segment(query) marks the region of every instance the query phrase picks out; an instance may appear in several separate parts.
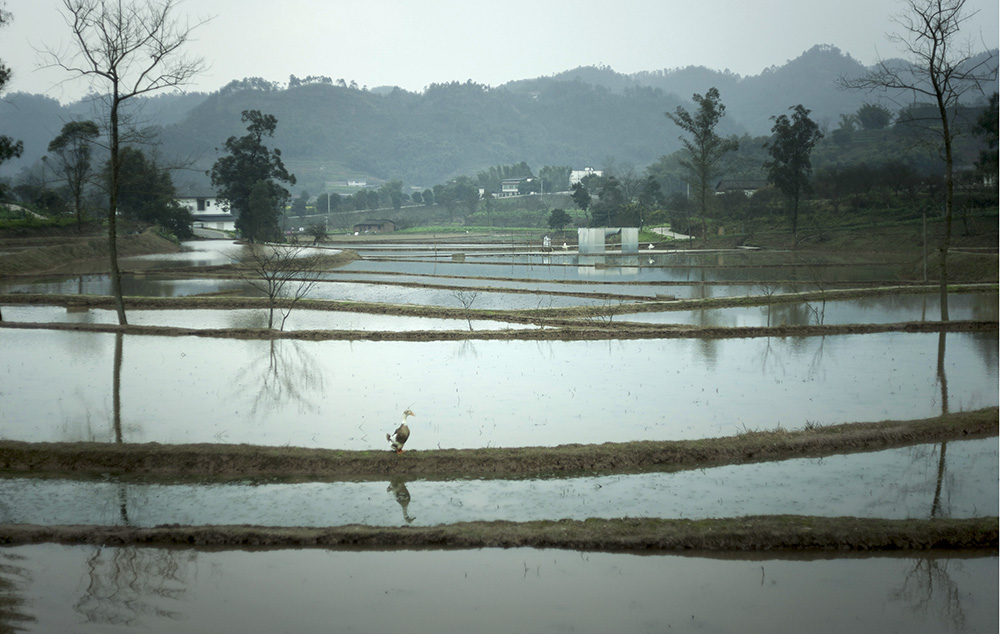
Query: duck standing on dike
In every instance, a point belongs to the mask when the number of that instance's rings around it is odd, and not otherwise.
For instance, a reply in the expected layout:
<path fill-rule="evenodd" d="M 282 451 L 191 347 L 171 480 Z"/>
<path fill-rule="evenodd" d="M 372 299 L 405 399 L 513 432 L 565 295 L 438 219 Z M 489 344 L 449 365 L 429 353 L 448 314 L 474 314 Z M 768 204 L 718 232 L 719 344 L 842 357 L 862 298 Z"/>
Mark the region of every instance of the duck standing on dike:
<path fill-rule="evenodd" d="M 389 441 L 392 449 L 398 454 L 404 452 L 403 447 L 407 440 L 410 434 L 410 429 L 406 423 L 407 417 L 416 415 L 410 409 L 406 409 L 403 413 L 402 421 L 399 427 L 391 434 L 386 434 L 387 441 Z"/>

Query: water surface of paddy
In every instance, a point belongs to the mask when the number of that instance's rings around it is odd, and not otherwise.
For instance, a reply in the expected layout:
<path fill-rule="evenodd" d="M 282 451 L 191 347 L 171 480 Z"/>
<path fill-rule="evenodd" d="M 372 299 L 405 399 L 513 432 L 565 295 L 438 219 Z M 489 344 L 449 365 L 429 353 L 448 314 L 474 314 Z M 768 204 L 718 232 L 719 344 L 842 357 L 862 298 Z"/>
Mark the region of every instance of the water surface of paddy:
<path fill-rule="evenodd" d="M 413 449 L 533 446 L 728 436 L 747 429 L 800 428 L 805 425 L 922 418 L 948 412 L 998 405 L 997 333 L 889 333 L 802 338 L 694 339 L 607 341 L 447 341 L 418 342 L 218 340 L 195 337 L 122 336 L 109 333 L 0 329 L 0 437 L 26 441 L 225 442 L 354 449 L 382 449 L 406 406 L 416 411 L 410 445 Z M 114 399 L 116 342 L 121 338 L 120 425 L 115 424 Z"/>
<path fill-rule="evenodd" d="M 771 325 L 813 325 L 884 324 L 910 322 L 940 321 L 940 297 L 936 294 L 902 294 L 833 301 L 814 301 L 799 303 L 783 303 L 770 306 L 740 307 L 642 313 L 626 313 L 614 317 L 614 321 L 646 323 L 681 324 L 720 327 L 757 327 Z M 1000 316 L 1000 296 L 996 293 L 955 293 L 948 296 L 949 319 L 956 320 L 997 321 Z"/>
<path fill-rule="evenodd" d="M 846 516 L 886 519 L 996 516 L 998 479 L 997 438 L 947 443 L 942 465 L 940 445 L 923 445 L 875 452 L 708 468 L 681 472 L 546 479 L 425 481 L 413 480 L 282 483 L 259 481 L 210 484 L 142 484 L 129 482 L 15 478 L 0 479 L 0 523 L 53 525 L 74 524 L 153 526 L 161 524 L 201 525 L 330 526 L 361 524 L 372 526 L 433 525 L 472 521 L 648 517 L 696 519 L 785 514 L 833 517 Z"/>
<path fill-rule="evenodd" d="M 31 619 L 9 623 L 30 632 L 142 632 L 151 633 L 236 631 L 250 633 L 343 631 L 360 632 L 605 632 L 688 631 L 764 633 L 802 631 L 837 634 L 850 631 L 928 633 L 997 631 L 997 556 L 947 556 L 804 558 L 759 557 L 739 558 L 619 554 L 532 549 L 432 550 L 383 552 L 322 550 L 216 551 L 125 547 L 39 545 L 0 548 L 1 574 L 11 585 L 2 591 L 11 613 Z"/>

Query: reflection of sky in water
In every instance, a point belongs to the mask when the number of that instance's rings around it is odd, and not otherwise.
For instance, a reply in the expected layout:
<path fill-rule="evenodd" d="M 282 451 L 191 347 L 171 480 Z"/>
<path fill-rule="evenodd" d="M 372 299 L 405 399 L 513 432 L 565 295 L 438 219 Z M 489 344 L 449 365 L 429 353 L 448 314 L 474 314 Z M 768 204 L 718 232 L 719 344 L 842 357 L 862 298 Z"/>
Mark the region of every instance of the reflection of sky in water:
<path fill-rule="evenodd" d="M 634 296 L 653 299 L 659 293 L 681 298 L 760 294 L 760 290 L 752 286 L 724 285 L 705 285 L 658 287 L 617 284 L 567 285 L 453 278 L 430 278 L 374 275 L 356 276 L 359 281 L 349 281 L 352 276 L 330 275 L 328 280 L 319 280 L 306 296 L 315 299 L 360 301 L 457 307 L 461 305 L 450 289 L 421 288 L 404 286 L 416 284 L 434 284 L 443 286 L 494 287 L 501 291 L 481 291 L 474 307 L 492 309 L 541 307 L 617 303 L 616 300 L 588 298 L 587 294 L 601 293 Z M 233 291 L 252 296 L 261 295 L 245 282 L 237 279 L 165 279 L 141 276 L 125 275 L 122 280 L 123 294 L 128 295 L 162 297 L 177 297 Z M 111 295 L 110 279 L 103 275 L 86 275 L 73 278 L 12 284 L 2 290 L 7 293 L 75 294 Z M 523 289 L 537 293 L 554 292 L 575 294 L 567 297 L 532 294 L 503 293 L 504 288 Z"/>
<path fill-rule="evenodd" d="M 507 446 L 720 436 L 744 430 L 936 415 L 943 405 L 936 375 L 938 335 L 891 334 L 825 338 L 598 342 L 250 342 L 188 338 L 124 337 L 122 422 L 126 442 L 239 442 L 385 450 L 384 433 L 394 428 L 404 406 L 418 411 L 409 448 Z M 300 631 L 430 629 L 465 631 L 663 631 L 683 622 L 718 631 L 801 630 L 806 609 L 810 631 L 996 631 L 997 558 L 870 558 L 821 561 L 730 560 L 519 549 L 411 552 L 221 552 L 41 545 L 4 549 L 17 557 L 18 586 L 39 631 L 101 631 L 111 620 L 130 629 L 165 631 L 190 622 L 212 631 L 273 632 L 295 624 Z M 194 486 L 0 479 L 0 522 L 119 523 L 123 513 L 140 526 L 166 522 L 331 525 L 352 522 L 423 525 L 477 519 L 544 519 L 622 516 L 701 517 L 788 513 L 824 516 L 928 517 L 936 485 L 938 444 L 871 453 L 666 473 L 564 479 L 207 485 Z M 324 297 L 458 307 L 450 292 L 364 284 L 366 279 L 696 298 L 759 293 L 748 280 L 797 280 L 802 291 L 833 282 L 896 279 L 892 266 L 822 266 L 790 252 L 654 254 L 580 261 L 575 255 L 468 256 L 465 263 L 399 248 L 395 255 L 423 261 L 369 260 L 351 263 L 322 285 Z M 27 440 L 111 440 L 114 335 L 0 329 L 0 437 Z M 941 499 L 942 516 L 996 516 L 997 439 L 948 443 Z M 997 404 L 997 334 L 948 334 L 945 364 L 950 411 Z M 935 319 L 935 295 L 827 303 L 823 324 Z M 399 330 L 444 326 L 448 321 L 294 311 L 287 327 Z M 256 311 L 130 311 L 131 322 L 225 328 L 264 325 Z M 242 248 L 226 241 L 189 243 L 190 252 L 130 260 L 135 269 L 224 264 Z M 125 293 L 170 297 L 243 288 L 241 281 L 157 279 L 125 276 Z M 756 326 L 767 314 L 755 308 L 629 316 L 630 320 Z M 6 320 L 113 322 L 111 311 L 3 306 Z M 482 293 L 475 308 L 529 308 L 592 303 L 590 299 Z M 108 294 L 106 276 L 1 287 L 5 291 Z M 952 319 L 998 319 L 993 296 L 952 295 Z M 815 323 L 815 309 L 792 305 L 772 308 L 772 323 Z M 525 278 L 534 282 L 443 279 L 445 275 Z M 654 281 L 687 282 L 686 286 L 651 286 Z M 547 280 L 584 281 L 583 285 L 546 284 Z"/>
<path fill-rule="evenodd" d="M 547 259 L 540 257 L 502 260 L 500 256 L 467 258 L 465 262 L 425 259 L 416 260 L 368 259 L 355 260 L 338 269 L 338 274 L 359 275 L 366 273 L 419 275 L 424 276 L 503 277 L 523 279 L 645 283 L 666 282 L 697 284 L 701 282 L 743 284 L 749 281 L 775 280 L 795 283 L 811 290 L 835 282 L 894 280 L 899 276 L 894 268 L 881 266 L 789 267 L 751 267 L 730 264 L 697 268 L 680 261 L 669 261 L 649 255 L 625 257 L 577 256 Z"/>
<path fill-rule="evenodd" d="M 496 480 L 324 482 L 281 484 L 258 482 L 227 484 L 146 484 L 18 478 L 0 479 L 0 523 L 121 525 L 125 520 L 138 527 L 162 524 L 251 524 L 271 526 L 390 525 L 432 525 L 465 521 L 611 518 L 620 517 L 705 518 L 791 514 L 829 517 L 848 516 L 894 519 L 930 517 L 937 483 L 939 445 L 923 445 L 884 451 L 711 468 L 678 472 L 553 479 Z M 987 517 L 997 515 L 998 456 L 996 438 L 948 443 L 937 517 Z"/>
<path fill-rule="evenodd" d="M 283 631 L 310 632 L 574 632 L 581 633 L 695 631 L 760 633 L 809 631 L 814 634 L 840 634 L 853 631 L 922 634 L 997 631 L 997 557 L 916 553 L 906 556 L 759 555 L 751 556 L 610 553 L 528 548 L 452 550 L 242 549 L 221 550 L 40 544 L 12 548 L 11 574 L 14 592 L 34 619 L 25 625 L 38 632 L 200 631 L 266 634 Z"/>
<path fill-rule="evenodd" d="M 153 268 L 187 266 L 215 266 L 227 264 L 240 258 L 245 247 L 233 241 L 227 240 L 196 240 L 182 242 L 182 250 L 176 253 L 166 254 L 154 254 L 124 258 L 121 259 L 122 266 L 128 268 L 135 266 L 141 268 Z"/>
<path fill-rule="evenodd" d="M 235 279 L 153 279 L 140 276 L 122 275 L 122 291 L 124 295 L 160 297 L 179 297 L 239 290 L 240 294 L 254 296 L 258 295 L 245 282 Z M 90 295 L 112 295 L 109 277 L 105 275 L 85 275 L 72 278 L 13 284 L 2 290 L 7 293 L 73 294 Z"/>
<path fill-rule="evenodd" d="M 636 255 L 581 256 L 574 254 L 535 255 L 503 253 L 468 253 L 465 262 L 451 261 L 451 253 L 459 249 L 450 246 L 437 251 L 424 245 L 375 250 L 362 248 L 360 253 L 376 258 L 351 262 L 326 276 L 337 283 L 318 284 L 309 296 L 316 298 L 448 306 L 458 305 L 449 290 L 423 290 L 384 285 L 368 285 L 365 281 L 485 286 L 583 294 L 602 293 L 648 297 L 664 294 L 682 298 L 763 294 L 758 282 L 783 281 L 778 291 L 814 290 L 832 283 L 896 279 L 895 268 L 883 265 L 843 266 L 837 261 L 782 252 L 643 253 Z M 230 241 L 194 241 L 184 243 L 185 252 L 122 259 L 124 270 L 149 270 L 168 267 L 192 267 L 226 264 L 239 256 L 244 247 Z M 183 296 L 246 289 L 246 284 L 237 280 L 192 279 L 164 279 L 126 274 L 123 278 L 123 293 L 144 296 Z M 110 294 L 110 283 L 105 275 L 88 275 L 37 282 L 8 284 L 3 292 Z M 475 308 L 531 308 L 608 302 L 589 298 L 540 297 L 497 292 L 482 292 Z M 442 276 L 510 278 L 533 281 L 450 279 Z M 546 284 L 545 281 L 572 281 L 586 284 Z M 665 282 L 681 285 L 654 285 Z"/>
<path fill-rule="evenodd" d="M 382 448 L 405 406 L 415 410 L 410 448 L 516 446 L 725 436 L 744 429 L 799 428 L 805 424 L 921 418 L 939 414 L 942 406 L 937 367 L 939 335 L 932 333 L 882 333 L 867 335 L 772 339 L 597 341 L 318 342 L 221 340 L 190 337 L 125 336 L 122 378 L 122 418 L 126 442 L 231 442 L 357 449 Z M 0 438 L 37 441 L 111 440 L 112 375 L 115 334 L 0 329 Z M 950 411 L 998 405 L 997 334 L 948 333 L 945 362 Z"/>
<path fill-rule="evenodd" d="M 726 327 L 751 327 L 768 325 L 768 311 L 771 325 L 805 325 L 818 324 L 835 325 L 858 324 L 882 324 L 915 321 L 940 321 L 940 295 L 927 293 L 915 295 L 891 295 L 848 300 L 775 305 L 770 307 L 762 306 L 707 309 L 692 311 L 669 311 L 654 313 L 632 313 L 615 316 L 614 321 Z M 970 293 L 965 294 L 950 294 L 948 304 L 950 320 L 964 320 L 998 321 L 998 293 Z"/>
<path fill-rule="evenodd" d="M 631 281 L 738 282 L 749 280 L 783 280 L 815 285 L 843 281 L 895 280 L 898 276 L 897 266 L 875 263 L 846 265 L 835 256 L 827 257 L 821 255 L 805 256 L 791 252 L 758 252 L 736 251 L 712 252 L 641 252 L 635 255 L 608 254 L 592 255 L 563 254 L 560 248 L 550 255 L 524 253 L 523 249 L 485 253 L 471 251 L 465 254 L 465 261 L 452 261 L 451 254 L 461 249 L 443 249 L 439 251 L 424 249 L 406 252 L 401 249 L 378 251 L 361 248 L 357 250 L 363 258 L 343 266 L 342 271 L 368 271 L 434 275 L 486 276 L 546 279 L 627 278 Z"/>

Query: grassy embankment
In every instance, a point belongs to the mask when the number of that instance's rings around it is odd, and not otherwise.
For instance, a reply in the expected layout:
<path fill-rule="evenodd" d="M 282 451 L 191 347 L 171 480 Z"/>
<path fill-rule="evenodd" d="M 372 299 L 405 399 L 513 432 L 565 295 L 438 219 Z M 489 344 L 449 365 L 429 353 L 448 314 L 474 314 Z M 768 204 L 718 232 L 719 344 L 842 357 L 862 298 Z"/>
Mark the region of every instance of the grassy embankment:
<path fill-rule="evenodd" d="M 645 441 L 547 447 L 411 450 L 399 455 L 389 451 L 359 451 L 215 444 L 164 445 L 157 443 L 133 444 L 95 443 L 32 443 L 0 440 L 0 474 L 27 476 L 52 475 L 80 477 L 122 476 L 177 479 L 302 478 L 336 479 L 343 478 L 379 479 L 394 476 L 430 479 L 566 476 L 685 470 L 715 466 L 880 450 L 892 447 L 996 436 L 998 432 L 998 411 L 996 407 L 917 420 L 814 426 L 799 430 L 749 430 L 731 437 L 678 441 Z"/>

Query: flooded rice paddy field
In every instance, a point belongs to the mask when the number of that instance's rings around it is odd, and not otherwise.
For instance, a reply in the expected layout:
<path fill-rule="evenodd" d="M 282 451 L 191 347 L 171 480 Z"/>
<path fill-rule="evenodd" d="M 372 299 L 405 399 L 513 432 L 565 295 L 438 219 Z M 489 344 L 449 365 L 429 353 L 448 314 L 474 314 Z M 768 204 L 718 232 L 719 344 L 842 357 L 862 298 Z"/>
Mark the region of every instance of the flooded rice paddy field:
<path fill-rule="evenodd" d="M 607 302 L 602 305 L 609 307 L 611 314 L 597 319 L 626 322 L 724 327 L 761 327 L 769 325 L 843 325 L 863 323 L 885 324 L 939 320 L 940 298 L 932 293 L 870 297 L 846 300 L 817 301 L 766 306 L 754 306 L 614 314 L 616 308 Z M 455 319 L 300 309 L 292 310 L 284 326 L 285 331 L 310 330 L 398 331 L 472 329 L 478 331 L 528 328 L 532 326 L 506 321 L 473 319 L 471 325 L 465 319 Z M 129 312 L 129 324 L 190 328 L 265 328 L 267 323 L 266 309 L 194 310 L 166 310 L 142 309 Z M 15 305 L 3 308 L 5 320 L 20 322 L 117 324 L 117 316 L 113 309 L 100 308 Z M 954 320 L 996 321 L 1000 315 L 1000 294 L 988 292 L 952 294 L 949 298 L 949 312 Z M 457 309 L 461 304 L 452 293 L 410 289 L 394 299 L 405 300 L 404 294 L 417 296 L 428 305 Z M 386 295 L 370 288 L 370 293 L 357 293 L 355 301 L 381 301 Z M 515 300 L 525 308 L 554 307 L 555 303 L 535 300 L 535 306 L 526 306 L 531 300 L 516 295 Z M 574 298 L 560 298 L 563 305 L 603 304 Z M 385 303 L 416 303 L 403 301 Z"/>
<path fill-rule="evenodd" d="M 650 298 L 663 294 L 680 298 L 700 298 L 818 290 L 853 284 L 895 284 L 905 266 L 898 263 L 847 263 L 837 258 L 803 255 L 792 252 L 712 252 L 656 251 L 635 255 L 528 254 L 517 249 L 508 253 L 463 253 L 460 261 L 451 260 L 460 247 L 437 251 L 421 245 L 391 248 L 367 246 L 358 249 L 363 259 L 350 262 L 328 274 L 312 293 L 315 298 L 451 306 L 457 306 L 451 287 L 461 286 L 490 287 L 477 298 L 475 308 L 529 308 L 576 305 L 610 301 L 606 297 L 594 298 L 587 295 L 611 294 L 629 298 Z M 143 296 L 177 296 L 246 290 L 246 284 L 238 280 L 193 278 L 190 271 L 183 275 L 157 274 L 157 270 L 216 266 L 240 260 L 243 246 L 226 241 L 197 241 L 184 243 L 184 252 L 123 259 L 123 270 L 136 272 L 123 277 L 123 292 Z M 1 287 L 5 292 L 110 294 L 110 282 L 103 275 L 84 275 L 29 283 L 17 282 Z M 399 287 L 407 283 L 442 287 L 417 290 Z M 531 295 L 505 293 L 498 289 L 529 291 Z M 571 293 L 577 297 L 568 298 L 551 293 Z M 328 254 L 338 250 L 321 249 Z"/>
<path fill-rule="evenodd" d="M 751 285 L 711 285 L 701 284 L 658 286 L 601 283 L 549 284 L 526 281 L 502 281 L 469 277 L 439 277 L 329 274 L 314 285 L 309 294 L 310 299 L 375 302 L 458 308 L 462 305 L 455 292 L 473 289 L 478 293 L 472 307 L 478 309 L 529 309 L 591 305 L 599 306 L 652 300 L 666 296 L 682 299 L 702 299 L 714 297 L 761 295 L 765 289 Z M 123 294 L 144 297 L 181 297 L 216 294 L 261 295 L 244 281 L 236 279 L 173 277 L 127 274 L 122 279 Z M 109 278 L 105 275 L 82 275 L 75 278 L 14 283 L 0 288 L 5 293 L 108 295 L 112 292 Z M 774 289 L 784 293 L 817 289 L 798 285 L 775 285 Z M 508 288 L 508 292 L 483 289 Z"/>
<path fill-rule="evenodd" d="M 740 307 L 661 312 L 623 314 L 614 317 L 615 321 L 647 323 L 678 324 L 719 327 L 757 327 L 771 325 L 804 325 L 817 324 L 836 325 L 859 324 L 885 324 L 907 322 L 936 321 L 940 320 L 940 296 L 928 293 L 915 295 L 893 295 L 844 300 L 815 301 L 767 306 Z M 949 313 L 952 320 L 997 321 L 1000 316 L 1000 294 L 985 293 L 957 293 L 949 295 Z"/>
<path fill-rule="evenodd" d="M 470 324 L 466 319 L 455 319 L 295 309 L 289 315 L 283 326 L 285 331 L 306 330 L 343 330 L 369 332 L 388 331 L 433 331 L 474 329 L 478 331 L 527 328 L 535 326 L 502 321 L 472 319 Z M 129 323 L 133 325 L 159 326 L 200 329 L 223 329 L 266 328 L 268 316 L 266 309 L 234 309 L 224 310 L 202 309 L 185 309 L 181 310 L 133 310 L 128 313 Z M 68 308 L 53 306 L 12 306 L 3 308 L 3 317 L 9 321 L 44 323 L 118 324 L 117 314 L 113 309 L 95 308 Z"/>
<path fill-rule="evenodd" d="M 381 451 L 406 406 L 416 411 L 407 451 L 709 438 L 755 430 L 923 417 L 998 405 L 998 333 L 888 333 L 815 337 L 609 341 L 256 341 L 0 328 L 0 438 L 12 440 L 253 444 Z M 677 556 L 533 549 L 425 550 L 209 550 L 40 544 L 0 548 L 0 607 L 0 627 L 32 631 L 364 631 L 742 631 L 845 631 L 972 632 L 997 630 L 997 553 L 922 553 L 904 557 Z M 665 473 L 533 479 L 166 483 L 127 480 L 0 479 L 0 523 L 126 525 L 195 524 L 427 526 L 466 521 L 614 517 L 708 518 L 779 514 L 904 518 L 997 516 L 998 442 L 992 438 L 843 455 Z M 477 295 L 473 308 L 540 308 L 639 301 L 635 297 L 718 297 L 890 283 L 911 263 L 869 262 L 858 265 L 833 257 L 771 252 L 647 253 L 631 256 L 537 255 L 516 244 L 508 252 L 476 253 L 476 245 L 365 247 L 361 259 L 333 272 L 315 288 L 316 298 L 459 307 L 453 287 L 494 287 Z M 818 323 L 841 324 L 937 320 L 937 296 L 929 294 L 751 308 L 616 315 L 613 320 L 727 326 Z M 190 243 L 182 254 L 145 257 L 126 266 L 125 293 L 163 297 L 247 291 L 243 281 L 200 277 L 195 267 L 228 264 L 243 248 L 223 241 Z M 295 310 L 287 329 L 404 330 L 467 329 L 464 321 Z M 201 328 L 262 328 L 263 311 L 129 311 L 131 323 Z M 4 305 L 5 321 L 115 323 L 108 310 Z M 0 292 L 108 294 L 106 275 L 0 285 Z M 949 299 L 953 319 L 997 320 L 997 294 L 959 293 Z M 503 322 L 472 321 L 476 330 L 515 327 Z M 191 267 L 181 276 L 158 270 Z"/>
<path fill-rule="evenodd" d="M 29 632 L 147 632 L 151 633 L 239 631 L 249 633 L 337 631 L 363 632 L 412 631 L 468 632 L 555 631 L 590 632 L 747 632 L 802 631 L 837 634 L 847 631 L 990 632 L 997 630 L 998 565 L 996 557 L 933 555 L 819 558 L 744 558 L 594 553 L 541 549 L 396 551 L 231 551 L 43 544 L 0 549 L 0 578 L 11 583 L 9 612 L 25 620 L 11 622 Z"/>
<path fill-rule="evenodd" d="M 0 329 L 0 398 L 3 404 L 0 438 L 29 441 L 219 442 L 361 450 L 386 448 L 385 434 L 394 430 L 407 406 L 415 412 L 408 449 L 553 446 L 562 444 L 712 438 L 750 430 L 799 429 L 807 425 L 926 418 L 945 412 L 997 406 L 997 333 L 888 333 L 787 338 L 614 340 L 610 341 L 318 341 L 217 339 L 198 337 L 163 337 L 75 331 Z M 115 373 L 117 351 L 121 354 L 120 373 Z"/>
<path fill-rule="evenodd" d="M 372 526 L 419 526 L 497 520 L 528 522 L 537 520 L 636 517 L 703 519 L 769 515 L 797 515 L 899 519 L 992 517 L 998 515 L 998 455 L 996 438 L 946 442 L 943 457 L 941 444 L 911 446 L 874 452 L 723 466 L 674 472 L 559 478 L 422 480 L 397 478 L 389 480 L 284 482 L 267 479 L 213 483 L 153 483 L 108 477 L 97 480 L 40 479 L 16 477 L 0 479 L 0 523 L 47 525 L 89 524 L 152 527 L 163 524 L 195 525 L 334 526 L 361 524 Z"/>

